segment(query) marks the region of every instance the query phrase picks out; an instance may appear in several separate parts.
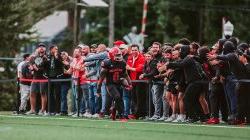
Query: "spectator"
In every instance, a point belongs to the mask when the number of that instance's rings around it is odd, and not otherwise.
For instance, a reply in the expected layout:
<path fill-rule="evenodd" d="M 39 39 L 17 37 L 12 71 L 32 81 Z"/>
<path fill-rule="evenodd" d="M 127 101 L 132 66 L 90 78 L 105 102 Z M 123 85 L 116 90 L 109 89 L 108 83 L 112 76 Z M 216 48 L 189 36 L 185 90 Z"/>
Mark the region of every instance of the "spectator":
<path fill-rule="evenodd" d="M 64 82 L 61 82 L 61 113 L 59 113 L 63 116 L 68 115 L 68 111 L 67 96 L 68 92 L 70 88 L 70 82 L 66 81 L 62 81 Z M 71 77 L 71 75 L 66 73 L 65 72 L 69 70 L 70 66 L 70 59 L 67 52 L 61 52 L 61 56 L 63 65 L 64 73 L 62 77 L 60 78 L 65 79 L 70 79 Z"/>
<path fill-rule="evenodd" d="M 141 78 L 147 78 L 152 79 L 153 84 L 151 89 L 153 101 L 154 107 L 154 115 L 148 120 L 156 120 L 160 119 L 161 112 L 162 106 L 162 102 L 163 90 L 164 88 L 162 84 L 160 83 L 158 83 L 162 81 L 162 79 L 153 77 L 159 74 L 159 72 L 157 68 L 157 63 L 160 62 L 160 61 L 162 57 L 160 49 L 161 49 L 161 44 L 157 42 L 154 42 L 150 50 L 151 51 L 153 55 L 153 59 L 150 65 L 151 72 L 147 74 L 143 74 Z"/>
<path fill-rule="evenodd" d="M 37 94 L 40 94 L 41 96 L 41 109 L 38 114 L 41 115 L 46 115 L 47 97 L 47 82 L 41 81 L 32 81 L 31 86 L 30 103 L 31 107 L 30 111 L 26 112 L 27 115 L 35 115 L 36 113 L 36 98 Z M 47 61 L 46 52 L 46 45 L 41 43 L 38 46 L 36 53 L 37 52 L 33 62 L 30 63 L 32 63 L 33 75 L 33 80 L 44 80 L 48 77 L 45 76 L 46 72 L 46 66 L 48 59 Z"/>
<path fill-rule="evenodd" d="M 84 62 L 87 62 L 96 61 L 97 77 L 100 77 L 101 63 L 103 60 L 108 58 L 108 54 L 106 50 L 107 49 L 105 44 L 99 44 L 96 50 L 97 52 L 98 53 L 89 56 L 85 58 L 84 57 Z M 107 84 L 103 83 L 101 89 L 101 93 L 102 105 L 99 115 L 99 117 L 104 117 L 104 112 L 106 112 L 108 111 L 105 111 L 106 99 L 106 93 L 107 93 L 106 89 L 106 85 Z"/>
<path fill-rule="evenodd" d="M 32 79 L 32 68 L 29 61 L 30 61 L 30 54 L 24 54 L 23 56 L 23 60 L 20 64 L 19 62 L 18 69 L 18 74 L 20 79 Z M 26 110 L 27 102 L 29 100 L 30 92 L 30 86 L 31 82 L 26 82 L 21 80 L 20 83 L 20 92 L 21 96 L 20 100 L 19 113 L 24 114 Z"/>
<path fill-rule="evenodd" d="M 128 58 L 126 68 L 128 72 L 131 79 L 132 80 L 139 80 L 139 77 L 142 73 L 145 61 L 145 59 L 143 55 L 139 52 L 139 46 L 137 45 L 132 45 L 131 48 L 131 53 Z M 137 118 L 146 116 L 146 110 L 145 106 L 146 96 L 144 88 L 145 87 L 147 86 L 146 83 L 133 83 L 132 95 L 132 101 L 135 106 L 135 117 Z"/>
<path fill-rule="evenodd" d="M 58 51 L 58 47 L 55 45 L 51 45 L 50 47 L 50 51 L 48 57 L 48 62 L 47 67 L 48 65 L 47 72 L 48 78 L 53 79 L 60 79 L 63 75 L 63 64 L 61 55 Z M 48 113 L 51 114 L 57 113 L 56 114 L 56 115 L 60 115 L 58 114 L 62 111 L 60 111 L 60 104 L 61 82 L 50 82 L 49 97 L 50 95 L 49 105 L 48 103 L 49 107 Z"/>

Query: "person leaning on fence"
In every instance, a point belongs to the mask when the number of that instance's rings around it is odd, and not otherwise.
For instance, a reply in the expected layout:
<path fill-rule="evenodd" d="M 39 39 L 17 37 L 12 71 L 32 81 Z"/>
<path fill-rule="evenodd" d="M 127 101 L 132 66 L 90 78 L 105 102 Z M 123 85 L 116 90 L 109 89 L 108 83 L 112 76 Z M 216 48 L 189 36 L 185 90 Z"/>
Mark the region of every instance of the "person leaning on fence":
<path fill-rule="evenodd" d="M 60 96 L 61 102 L 61 107 L 60 111 L 62 112 L 59 114 L 63 116 L 68 115 L 68 111 L 67 96 L 69 90 L 71 86 L 69 85 L 71 85 L 70 81 L 62 81 L 61 84 L 61 92 Z M 70 79 L 71 77 L 71 75 L 70 74 L 66 74 L 65 71 L 67 71 L 70 67 L 70 58 L 67 52 L 63 51 L 62 53 L 61 51 L 61 54 L 63 66 L 64 73 L 62 77 L 60 78 L 65 79 Z"/>
<path fill-rule="evenodd" d="M 135 115 L 134 118 L 138 119 L 140 117 L 145 117 L 147 113 L 145 104 L 146 102 L 146 93 L 145 87 L 147 87 L 147 84 L 142 82 L 137 82 L 139 83 L 133 83 L 133 88 L 131 93 L 132 105 L 134 105 L 134 112 L 131 113 Z M 139 51 L 139 46 L 137 45 L 131 45 L 131 52 L 128 58 L 126 68 L 128 72 L 131 79 L 132 80 L 139 80 L 139 77 L 142 73 L 145 62 L 145 59 L 143 55 Z"/>
<path fill-rule="evenodd" d="M 108 58 L 108 54 L 107 49 L 105 44 L 99 44 L 97 48 L 96 49 L 96 54 L 90 55 L 85 58 L 84 57 L 84 62 L 91 62 L 95 61 L 96 63 L 96 68 L 97 72 L 96 75 L 99 79 L 100 75 L 101 67 L 101 62 L 106 59 Z M 106 103 L 106 93 L 107 95 L 106 87 L 106 83 L 103 83 L 101 89 L 101 101 L 102 99 L 101 104 L 102 102 L 101 109 L 99 115 L 100 118 L 104 117 Z"/>
<path fill-rule="evenodd" d="M 27 105 L 27 101 L 29 100 L 30 92 L 30 86 L 31 82 L 20 81 L 20 92 L 21 96 L 20 100 L 19 113 L 23 114 L 24 113 L 25 113 Z M 32 68 L 30 66 L 30 62 L 29 64 L 30 58 L 30 54 L 27 54 L 23 55 L 23 61 L 17 66 L 19 66 L 18 68 L 19 78 L 22 79 L 31 79 L 32 77 L 32 71 L 31 73 Z"/>
<path fill-rule="evenodd" d="M 36 53 L 36 55 L 31 63 L 33 68 L 33 80 L 35 80 L 36 81 L 32 81 L 31 86 L 30 103 L 31 107 L 30 111 L 26 112 L 27 115 L 35 115 L 36 113 L 36 102 L 37 94 L 40 94 L 41 96 L 41 108 L 38 114 L 40 115 L 44 115 L 46 114 L 47 98 L 47 81 L 40 81 L 42 80 L 46 80 L 46 76 L 44 76 L 46 72 L 46 64 L 48 60 L 47 61 L 46 52 L 46 45 L 41 43 L 37 46 Z"/>
<path fill-rule="evenodd" d="M 154 76 L 158 75 L 159 73 L 158 69 L 157 68 L 157 63 L 162 59 L 161 48 L 161 44 L 158 42 L 154 42 L 151 47 L 150 50 L 150 51 L 153 55 L 153 58 L 149 64 L 150 70 L 150 72 L 146 74 L 145 72 L 140 78 L 147 78 L 152 80 L 153 84 L 151 88 L 152 95 L 152 99 L 154 107 L 154 115 L 148 120 L 156 120 L 160 119 L 161 112 L 162 108 L 162 99 L 164 87 L 162 83 L 159 83 L 164 80 L 161 78 L 155 78 Z"/>
<path fill-rule="evenodd" d="M 51 45 L 49 49 L 49 51 L 50 51 L 48 56 L 47 73 L 48 78 L 53 79 L 58 79 L 62 78 L 63 74 L 63 65 L 62 58 L 60 52 L 58 52 L 58 47 L 55 45 Z M 50 99 L 48 105 L 49 105 L 48 109 L 49 108 L 48 112 L 49 114 L 53 114 L 56 113 L 56 115 L 59 115 L 60 111 L 60 98 L 61 82 L 55 81 L 57 82 L 51 82 L 49 83 L 50 85 L 49 93 L 48 94 Z"/>

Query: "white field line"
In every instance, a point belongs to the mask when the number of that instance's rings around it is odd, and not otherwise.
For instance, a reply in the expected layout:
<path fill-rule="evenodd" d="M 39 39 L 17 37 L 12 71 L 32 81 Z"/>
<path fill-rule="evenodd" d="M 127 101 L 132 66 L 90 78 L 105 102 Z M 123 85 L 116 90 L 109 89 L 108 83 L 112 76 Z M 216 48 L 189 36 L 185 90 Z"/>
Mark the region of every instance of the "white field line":
<path fill-rule="evenodd" d="M 217 128 L 234 129 L 249 129 L 250 131 L 250 127 L 244 126 L 232 126 L 226 125 L 228 126 L 212 125 L 194 124 L 188 124 L 182 123 L 184 124 L 176 123 L 168 123 L 150 122 L 146 122 L 148 121 L 142 122 L 138 122 L 132 121 L 124 122 L 118 121 L 106 120 L 102 119 L 98 120 L 94 119 L 76 118 L 68 118 L 52 117 L 48 117 L 32 116 L 28 116 L 10 115 L 0 115 L 0 117 L 9 118 L 16 118 L 33 119 L 45 119 L 58 120 L 62 120 L 79 121 L 88 121 L 97 122 L 97 121 L 113 123 L 120 123 L 137 124 L 145 124 L 158 125 L 156 124 L 163 125 L 181 126 L 185 126 L 190 127 L 188 126 L 195 127 L 204 127 Z"/>

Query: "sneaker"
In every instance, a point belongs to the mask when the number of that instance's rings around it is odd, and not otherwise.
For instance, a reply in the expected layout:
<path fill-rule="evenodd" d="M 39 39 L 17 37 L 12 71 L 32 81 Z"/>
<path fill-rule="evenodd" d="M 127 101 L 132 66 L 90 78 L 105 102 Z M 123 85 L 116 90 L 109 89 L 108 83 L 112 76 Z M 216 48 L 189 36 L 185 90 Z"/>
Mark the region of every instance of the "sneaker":
<path fill-rule="evenodd" d="M 92 118 L 99 118 L 99 114 L 98 113 L 94 113 L 96 114 L 92 115 Z"/>
<path fill-rule="evenodd" d="M 244 125 L 245 124 L 245 120 L 235 119 L 233 120 L 228 121 L 228 124 L 231 125 Z"/>
<path fill-rule="evenodd" d="M 186 122 L 185 117 L 186 119 L 186 116 L 181 114 L 179 115 L 178 115 L 176 119 L 171 122 L 178 123 L 182 123 Z"/>
<path fill-rule="evenodd" d="M 194 117 L 196 118 L 191 118 L 187 119 L 187 121 L 185 122 L 190 123 L 195 123 L 199 121 L 199 118 L 198 118 Z"/>
<path fill-rule="evenodd" d="M 24 115 L 26 111 L 24 110 L 20 110 L 18 113 L 18 114 L 23 115 Z"/>
<path fill-rule="evenodd" d="M 76 112 L 72 112 L 67 115 L 72 116 L 76 114 Z"/>
<path fill-rule="evenodd" d="M 154 115 L 150 118 L 148 119 L 151 121 L 155 121 L 161 118 L 159 117 L 161 116 Z"/>
<path fill-rule="evenodd" d="M 68 113 L 66 112 L 62 112 L 61 111 L 60 116 L 68 116 Z"/>
<path fill-rule="evenodd" d="M 166 122 L 170 122 L 174 121 L 177 117 L 177 115 L 176 114 L 172 114 L 169 118 L 164 121 Z"/>
<path fill-rule="evenodd" d="M 72 115 L 72 117 L 76 118 L 79 117 L 84 117 L 83 116 L 82 112 L 81 114 L 80 112 L 78 117 L 78 115 L 77 113 L 76 113 Z"/>
<path fill-rule="evenodd" d="M 61 116 L 61 113 L 56 113 L 55 116 Z"/>
<path fill-rule="evenodd" d="M 40 110 L 38 114 L 38 115 L 43 116 L 46 114 L 46 111 L 44 111 Z"/>
<path fill-rule="evenodd" d="M 157 120 L 159 121 L 164 121 L 168 119 L 168 117 L 163 116 L 159 119 Z"/>
<path fill-rule="evenodd" d="M 207 122 L 206 120 L 206 124 L 219 124 L 220 122 L 219 118 L 210 118 Z"/>
<path fill-rule="evenodd" d="M 205 123 L 210 119 L 210 115 L 208 114 L 204 115 L 206 114 L 200 116 L 200 121 L 201 123 Z"/>
<path fill-rule="evenodd" d="M 89 112 L 85 112 L 82 116 L 82 117 L 91 118 L 92 116 Z"/>
<path fill-rule="evenodd" d="M 26 111 L 25 115 L 36 115 L 36 112 L 35 111 L 31 111 L 31 110 L 27 112 Z"/>

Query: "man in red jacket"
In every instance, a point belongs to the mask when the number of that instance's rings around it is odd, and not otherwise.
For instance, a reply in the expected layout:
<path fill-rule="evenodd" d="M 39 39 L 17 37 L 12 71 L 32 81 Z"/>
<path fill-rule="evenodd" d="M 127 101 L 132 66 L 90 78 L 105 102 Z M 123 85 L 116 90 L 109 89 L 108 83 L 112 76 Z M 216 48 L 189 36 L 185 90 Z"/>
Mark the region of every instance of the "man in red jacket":
<path fill-rule="evenodd" d="M 147 87 L 146 83 L 133 83 L 133 87 L 131 95 L 132 103 L 132 114 L 136 115 L 135 116 L 135 118 L 144 117 L 146 116 L 146 98 L 145 87 Z M 128 72 L 131 79 L 132 80 L 138 80 L 140 75 L 142 74 L 143 69 L 145 61 L 144 55 L 139 52 L 139 46 L 137 45 L 132 45 L 131 48 L 131 53 L 128 58 L 126 68 Z"/>

